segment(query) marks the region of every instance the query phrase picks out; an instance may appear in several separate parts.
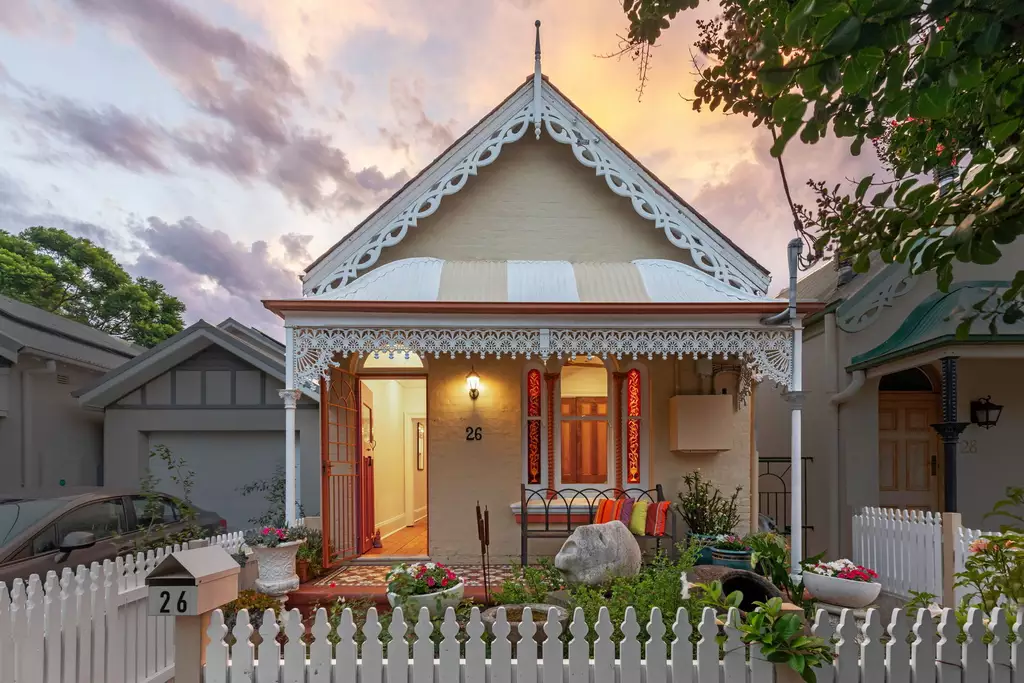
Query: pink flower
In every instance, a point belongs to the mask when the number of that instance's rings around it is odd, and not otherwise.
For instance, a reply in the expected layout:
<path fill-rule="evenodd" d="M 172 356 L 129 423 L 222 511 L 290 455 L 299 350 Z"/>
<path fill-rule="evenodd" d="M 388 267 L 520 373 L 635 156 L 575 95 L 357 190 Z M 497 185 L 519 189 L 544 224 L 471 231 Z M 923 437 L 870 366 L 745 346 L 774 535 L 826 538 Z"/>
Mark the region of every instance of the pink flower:
<path fill-rule="evenodd" d="M 989 544 L 989 540 L 984 538 L 980 538 L 972 542 L 969 547 L 969 552 L 974 553 L 981 552 L 987 549 Z"/>
<path fill-rule="evenodd" d="M 264 529 L 263 527 L 262 533 L 263 535 L 267 535 L 269 534 L 271 530 L 270 527 L 265 527 Z"/>
<path fill-rule="evenodd" d="M 446 587 L 447 586 L 449 581 L 448 578 L 446 578 L 441 581 L 441 585 L 442 587 Z"/>
<path fill-rule="evenodd" d="M 337 583 L 335 582 L 330 582 L 329 585 L 329 587 L 333 587 L 331 588 L 337 587 Z"/>
<path fill-rule="evenodd" d="M 428 577 L 426 582 L 429 587 L 434 587 L 436 583 L 433 577 Z"/>

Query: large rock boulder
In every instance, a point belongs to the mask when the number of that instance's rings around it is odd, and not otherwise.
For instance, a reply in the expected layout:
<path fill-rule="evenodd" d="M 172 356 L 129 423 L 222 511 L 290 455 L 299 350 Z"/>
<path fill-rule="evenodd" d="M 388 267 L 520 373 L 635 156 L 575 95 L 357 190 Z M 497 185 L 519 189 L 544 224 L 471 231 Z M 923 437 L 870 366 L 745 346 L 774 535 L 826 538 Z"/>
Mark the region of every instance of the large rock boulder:
<path fill-rule="evenodd" d="M 555 559 L 555 566 L 564 573 L 568 582 L 590 585 L 599 585 L 612 578 L 637 575 L 641 566 L 641 553 L 637 540 L 621 521 L 615 520 L 610 522 L 577 527 L 563 545 Z"/>

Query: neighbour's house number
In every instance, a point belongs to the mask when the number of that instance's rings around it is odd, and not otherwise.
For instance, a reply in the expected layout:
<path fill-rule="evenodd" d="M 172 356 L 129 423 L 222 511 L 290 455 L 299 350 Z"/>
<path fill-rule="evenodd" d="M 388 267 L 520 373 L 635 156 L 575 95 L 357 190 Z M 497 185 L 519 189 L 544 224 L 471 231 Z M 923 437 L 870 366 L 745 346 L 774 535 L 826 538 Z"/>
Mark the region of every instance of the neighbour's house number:
<path fill-rule="evenodd" d="M 466 427 L 466 441 L 478 441 L 483 439 L 482 431 L 482 427 Z"/>
<path fill-rule="evenodd" d="M 197 586 L 151 586 L 149 590 L 149 614 L 156 616 L 193 616 L 199 614 L 196 610 L 197 592 Z"/>

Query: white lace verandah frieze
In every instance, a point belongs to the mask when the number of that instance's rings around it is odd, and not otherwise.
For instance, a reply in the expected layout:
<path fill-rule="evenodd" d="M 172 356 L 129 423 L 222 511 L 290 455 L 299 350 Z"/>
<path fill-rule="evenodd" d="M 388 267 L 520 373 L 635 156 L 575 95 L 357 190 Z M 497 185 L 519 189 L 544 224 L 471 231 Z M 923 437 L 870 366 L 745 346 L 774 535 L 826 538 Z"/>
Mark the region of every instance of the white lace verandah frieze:
<path fill-rule="evenodd" d="M 715 356 L 738 357 L 749 367 L 754 381 L 768 380 L 789 388 L 792 378 L 792 332 L 788 330 L 613 330 L 551 329 L 543 338 L 540 329 L 406 329 L 384 328 L 315 328 L 299 327 L 293 329 L 295 383 L 316 387 L 339 357 L 387 354 L 391 356 L 415 353 L 422 356 L 508 357 L 573 358 L 580 356 L 623 359 Z"/>

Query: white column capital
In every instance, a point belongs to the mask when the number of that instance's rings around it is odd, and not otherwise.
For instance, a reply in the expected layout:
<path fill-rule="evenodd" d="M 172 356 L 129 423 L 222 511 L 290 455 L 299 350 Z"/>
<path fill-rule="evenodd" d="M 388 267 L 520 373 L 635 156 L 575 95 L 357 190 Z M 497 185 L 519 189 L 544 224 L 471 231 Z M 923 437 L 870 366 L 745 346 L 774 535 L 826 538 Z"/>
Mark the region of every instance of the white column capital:
<path fill-rule="evenodd" d="M 283 389 L 278 391 L 279 396 L 283 399 L 285 409 L 295 409 L 297 401 L 298 401 L 301 395 L 301 390 L 297 389 Z"/>

